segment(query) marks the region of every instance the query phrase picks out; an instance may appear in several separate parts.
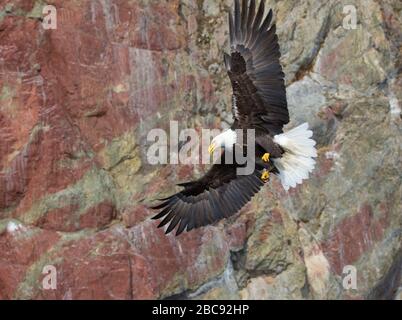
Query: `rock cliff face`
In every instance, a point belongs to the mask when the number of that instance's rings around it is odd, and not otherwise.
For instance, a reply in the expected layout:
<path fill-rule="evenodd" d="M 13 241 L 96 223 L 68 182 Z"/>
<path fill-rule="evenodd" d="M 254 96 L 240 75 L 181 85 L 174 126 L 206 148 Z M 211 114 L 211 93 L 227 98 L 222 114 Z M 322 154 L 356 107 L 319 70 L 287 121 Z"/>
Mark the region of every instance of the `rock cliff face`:
<path fill-rule="evenodd" d="M 319 149 L 318 165 L 311 179 L 302 186 L 286 195 L 276 177 L 239 215 L 215 225 L 180 236 L 165 235 L 150 218 L 153 214 L 147 207 L 151 200 L 171 193 L 173 183 L 199 176 L 205 169 L 199 166 L 151 166 L 146 162 L 147 134 L 151 128 L 169 129 L 169 120 L 178 120 L 180 128 L 221 128 L 230 123 L 230 86 L 223 67 L 221 49 L 228 46 L 227 10 L 231 7 L 231 0 L 86 0 L 82 1 L 40 0 L 0 0 L 0 299 L 159 299 L 163 298 L 332 299 L 400 298 L 402 255 L 402 104 L 402 6 L 399 0 L 307 1 L 268 1 L 275 13 L 288 89 L 288 98 L 293 126 L 307 120 L 313 128 Z M 42 26 L 42 9 L 47 3 L 57 7 L 57 30 L 45 30 Z M 48 265 L 56 266 L 57 286 L 55 290 L 44 290 L 42 270 Z M 344 29 L 344 5 L 356 7 L 357 29 Z M 343 287 L 345 266 L 355 266 L 357 288 L 348 290 Z"/>

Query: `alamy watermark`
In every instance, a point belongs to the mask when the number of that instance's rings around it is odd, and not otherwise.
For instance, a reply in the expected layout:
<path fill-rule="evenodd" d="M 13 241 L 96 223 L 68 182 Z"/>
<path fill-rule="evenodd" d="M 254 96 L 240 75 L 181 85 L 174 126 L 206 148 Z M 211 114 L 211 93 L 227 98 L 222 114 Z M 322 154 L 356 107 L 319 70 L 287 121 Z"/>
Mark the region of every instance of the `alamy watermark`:
<path fill-rule="evenodd" d="M 255 151 L 255 130 L 235 130 L 236 136 L 236 143 L 234 149 L 226 148 L 222 149 L 219 145 L 213 146 L 213 138 L 218 136 L 222 132 L 217 129 L 201 129 L 201 137 L 196 129 L 184 129 L 179 131 L 179 126 L 177 121 L 170 121 L 169 135 L 164 129 L 151 129 L 147 136 L 147 142 L 151 144 L 147 151 L 147 162 L 152 165 L 177 164 L 195 165 L 199 164 L 208 165 L 212 163 L 218 164 L 222 164 L 222 158 L 226 164 L 232 164 L 235 162 L 240 165 L 237 170 L 238 175 L 249 175 L 253 173 L 255 168 L 255 163 L 254 159 Z M 221 157 L 222 153 L 225 153 L 225 157 Z"/>
<path fill-rule="evenodd" d="M 345 290 L 349 290 L 354 289 L 352 290 L 357 290 L 357 271 L 356 267 L 351 265 L 348 265 L 343 268 L 343 275 L 344 275 L 342 283 L 343 287 Z"/>
<path fill-rule="evenodd" d="M 347 5 L 343 7 L 343 13 L 345 16 L 343 20 L 343 28 L 347 30 L 356 30 L 357 28 L 357 10 L 355 6 L 353 5 Z"/>
<path fill-rule="evenodd" d="M 46 30 L 53 30 L 57 29 L 57 10 L 55 6 L 51 5 L 47 5 L 45 6 L 44 6 L 42 11 L 43 17 L 42 27 Z"/>
<path fill-rule="evenodd" d="M 43 269 L 42 274 L 45 275 L 42 281 L 42 288 L 45 290 L 56 290 L 57 288 L 57 270 L 55 266 L 51 265 L 45 265 Z"/>
<path fill-rule="evenodd" d="M 57 8 L 53 5 L 45 5 L 42 10 L 43 18 L 42 27 L 46 30 L 53 30 L 57 29 Z M 353 30 L 357 29 L 357 8 L 353 5 L 345 5 L 343 8 L 343 14 L 345 15 L 343 21 L 343 28 L 347 30 Z"/>

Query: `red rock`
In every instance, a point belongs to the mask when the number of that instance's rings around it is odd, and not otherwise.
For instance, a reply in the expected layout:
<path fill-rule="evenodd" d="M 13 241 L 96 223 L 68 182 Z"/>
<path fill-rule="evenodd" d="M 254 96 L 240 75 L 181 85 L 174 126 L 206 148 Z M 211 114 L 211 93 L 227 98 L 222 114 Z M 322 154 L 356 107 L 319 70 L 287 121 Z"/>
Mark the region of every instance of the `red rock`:
<path fill-rule="evenodd" d="M 347 265 L 353 265 L 363 254 L 372 249 L 376 242 L 380 241 L 383 237 L 385 231 L 389 224 L 388 211 L 385 209 L 387 204 L 381 204 L 381 209 L 377 216 L 373 214 L 373 209 L 369 204 L 364 203 L 356 214 L 341 221 L 330 234 L 327 240 L 323 241 L 322 245 L 322 249 L 332 268 L 338 274 L 342 274 L 343 267 Z"/>
<path fill-rule="evenodd" d="M 328 157 L 326 152 L 323 152 L 318 154 L 317 163 L 315 171 L 313 172 L 314 176 L 318 177 L 319 178 L 324 178 L 330 173 L 332 168 L 333 168 L 335 160 L 331 157 Z"/>
<path fill-rule="evenodd" d="M 183 290 L 183 286 L 196 286 L 219 274 L 226 263 L 228 256 L 228 248 L 222 240 L 213 233 L 206 230 L 186 234 L 172 241 L 173 237 L 164 235 L 163 230 L 157 230 L 153 223 L 146 223 L 129 230 L 121 228 L 112 228 L 96 234 L 85 235 L 79 239 L 66 242 L 48 257 L 48 261 L 53 261 L 57 271 L 57 290 L 45 290 L 39 285 L 35 287 L 32 298 L 37 299 L 152 299 L 163 296 L 169 295 L 171 291 Z M 208 259 L 201 261 L 196 261 L 202 251 L 222 244 L 221 251 L 203 257 Z M 43 276 L 36 280 L 40 285 Z"/>
<path fill-rule="evenodd" d="M 133 208 L 127 208 L 122 214 L 123 221 L 125 226 L 130 228 L 146 220 L 151 216 L 156 214 L 151 209 L 144 205 L 138 205 L 140 206 L 136 206 Z"/>
<path fill-rule="evenodd" d="M 25 274 L 30 266 L 57 243 L 59 236 L 57 233 L 49 231 L 36 231 L 29 228 L 23 227 L 23 229 L 12 233 L 5 231 L 0 235 L 0 299 L 11 299 L 15 298 L 16 291 L 20 283 L 24 280 Z"/>
<path fill-rule="evenodd" d="M 121 39 L 115 26 L 105 20 L 104 9 L 99 3 L 83 2 L 80 6 L 62 1 L 51 1 L 58 9 L 58 30 L 46 31 L 41 39 L 39 20 L 7 15 L 1 25 L 3 31 L 2 44 L 2 54 L 3 64 L 9 73 L 0 83 L 15 90 L 12 114 L 0 112 L 1 131 L 0 135 L 2 139 L 0 165 L 1 170 L 0 183 L 0 208 L 17 206 L 13 216 L 18 217 L 30 208 L 35 201 L 49 194 L 60 191 L 80 180 L 88 169 L 98 162 L 85 157 L 74 162 L 74 167 L 64 167 L 60 164 L 74 158 L 79 151 L 86 154 L 92 150 L 99 151 L 111 140 L 134 128 L 140 120 L 157 112 L 163 103 L 167 103 L 183 91 L 193 90 L 195 83 L 193 76 L 179 74 L 177 80 L 166 84 L 164 79 L 166 71 L 161 58 L 167 54 L 171 60 L 176 54 L 156 52 L 160 50 L 175 50 L 181 48 L 185 41 L 183 28 L 169 28 L 170 24 L 180 19 L 177 13 L 178 1 L 141 7 L 137 3 L 129 4 L 121 0 L 112 5 L 114 11 L 117 7 L 123 21 L 131 25 L 124 30 L 132 30 L 136 34 L 140 16 L 148 21 L 149 42 L 147 46 L 139 40 Z M 152 80 L 147 88 L 134 90 L 135 99 L 130 98 L 128 86 L 123 92 L 114 92 L 111 88 L 128 83 L 130 74 L 134 74 L 145 65 L 142 60 L 136 62 L 130 54 L 129 45 L 134 45 L 138 48 L 157 50 L 145 53 L 154 61 Z M 34 7 L 34 0 L 15 5 L 28 12 Z M 20 80 L 11 74 L 17 72 L 23 76 Z M 31 58 L 23 53 L 32 52 L 36 54 Z M 34 64 L 40 65 L 40 73 L 34 68 Z M 35 126 L 37 130 L 36 137 L 32 136 Z M 92 11 L 92 20 L 87 18 Z"/>
<path fill-rule="evenodd" d="M 279 208 L 274 208 L 271 210 L 271 214 L 270 219 L 273 223 L 282 224 L 283 224 L 282 213 Z"/>
<path fill-rule="evenodd" d="M 101 228 L 107 226 L 116 216 L 116 209 L 113 203 L 109 202 L 110 201 L 105 201 L 91 208 L 85 213 L 80 216 L 80 229 L 89 228 Z"/>
<path fill-rule="evenodd" d="M 77 214 L 80 210 L 77 203 L 70 204 L 62 208 L 52 210 L 39 218 L 35 225 L 47 230 L 70 232 L 78 231 L 87 228 L 102 228 L 108 225 L 116 216 L 116 210 L 114 204 L 108 201 L 105 201 L 94 206 L 83 213 Z"/>
<path fill-rule="evenodd" d="M 133 290 L 131 286 L 135 283 L 142 287 L 144 291 L 143 296 L 147 295 L 147 287 L 141 283 L 148 278 L 141 272 L 140 268 L 136 270 L 136 274 L 132 274 L 132 267 L 137 267 L 137 264 L 141 264 L 136 257 L 130 254 L 128 244 L 120 238 L 108 232 L 103 232 L 93 236 L 89 236 L 78 241 L 67 242 L 61 247 L 59 251 L 54 253 L 53 258 L 57 260 L 61 258 L 62 262 L 55 264 L 57 271 L 57 289 L 53 291 L 39 289 L 35 294 L 35 298 L 50 299 L 48 298 L 65 299 L 128 299 L 132 298 Z"/>
<path fill-rule="evenodd" d="M 232 225 L 227 228 L 226 231 L 229 247 L 230 245 L 231 250 L 235 251 L 240 250 L 244 247 L 245 242 L 247 238 L 247 227 L 246 223 L 244 223 L 240 222 Z"/>
<path fill-rule="evenodd" d="M 76 222 L 74 218 L 74 213 L 79 210 L 79 204 L 70 204 L 65 207 L 57 209 L 52 210 L 39 218 L 39 219 L 36 223 L 37 226 L 43 229 L 50 230 L 58 231 L 69 232 L 77 231 L 79 227 Z"/>
<path fill-rule="evenodd" d="M 185 42 L 185 35 L 184 28 L 177 22 L 180 18 L 177 9 L 180 1 L 175 0 L 168 3 L 170 4 L 160 3 L 151 4 L 148 8 L 141 8 L 134 10 L 131 22 L 135 25 L 129 30 L 133 30 L 130 34 L 130 44 L 134 47 L 159 51 L 166 50 L 176 50 L 182 48 Z M 169 26 L 173 24 L 180 26 L 174 29 Z M 145 14 L 146 11 L 152 12 L 152 16 Z"/>
<path fill-rule="evenodd" d="M 135 129 L 139 122 L 150 117 L 186 92 L 193 92 L 196 88 L 195 75 L 177 72 L 173 81 L 168 65 L 187 44 L 187 33 L 179 15 L 179 1 L 164 3 L 143 4 L 116 0 L 106 3 L 83 1 L 78 4 L 59 0 L 47 2 L 56 6 L 58 17 L 58 30 L 42 30 L 38 19 L 30 19 L 17 15 L 6 15 L 0 24 L 2 78 L 0 88 L 7 86 L 9 93 L 6 102 L 10 112 L 2 107 L 0 111 L 0 200 L 1 218 L 8 216 L 20 217 L 43 199 L 78 183 L 89 170 L 103 165 L 96 154 L 115 138 Z M 153 242 L 143 242 L 138 249 L 130 247 L 125 236 L 104 232 L 67 243 L 53 253 L 58 269 L 59 288 L 55 291 L 37 291 L 34 298 L 121 298 L 154 298 L 167 290 L 164 286 L 172 275 L 185 271 L 198 257 L 203 233 L 195 233 L 181 245 L 183 250 L 190 249 L 187 260 L 176 260 L 179 244 L 172 244 L 161 230 L 155 231 L 155 224 L 150 224 L 146 233 L 155 234 Z M 46 212 L 34 224 L 43 229 L 37 232 L 52 237 L 47 243 L 37 247 L 35 237 L 15 243 L 6 235 L 1 236 L 0 247 L 10 254 L 1 255 L 0 284 L 2 298 L 12 298 L 24 278 L 26 269 L 40 258 L 41 254 L 51 247 L 59 237 L 52 230 L 70 232 L 107 226 L 117 215 L 114 202 L 103 202 L 80 214 L 78 204 L 71 200 L 62 208 Z M 145 207 L 134 206 L 125 224 L 135 226 L 149 217 L 150 213 Z M 29 13 L 33 8 L 36 1 L 13 1 L 13 10 Z M 190 285 L 198 282 L 203 277 L 208 277 L 209 269 L 188 276 Z M 222 255 L 207 264 L 212 271 L 222 268 Z M 161 189 L 160 180 L 148 186 L 149 192 Z M 153 250 L 155 255 L 148 256 L 146 250 Z M 158 272 L 163 277 L 155 283 Z M 147 66 L 144 57 L 153 63 Z M 144 87 L 144 76 L 149 76 Z M 133 198 L 147 196 L 135 194 Z M 159 259 L 162 251 L 165 258 Z"/>

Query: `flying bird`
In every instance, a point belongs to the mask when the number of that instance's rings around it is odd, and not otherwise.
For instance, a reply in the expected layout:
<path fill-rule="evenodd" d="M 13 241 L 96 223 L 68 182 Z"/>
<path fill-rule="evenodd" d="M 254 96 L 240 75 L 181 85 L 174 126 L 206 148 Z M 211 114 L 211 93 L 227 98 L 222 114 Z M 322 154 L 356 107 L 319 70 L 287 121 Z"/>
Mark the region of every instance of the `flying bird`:
<path fill-rule="evenodd" d="M 159 204 L 152 208 L 160 212 L 152 219 L 163 219 L 158 227 L 168 226 L 165 233 L 169 233 L 177 227 L 176 235 L 211 224 L 235 214 L 249 202 L 270 179 L 271 173 L 278 176 L 284 189 L 288 190 L 295 187 L 308 177 L 314 168 L 317 155 L 313 133 L 305 123 L 289 131 L 284 132 L 283 127 L 289 122 L 284 75 L 280 62 L 280 49 L 276 32 L 276 26 L 272 22 L 273 14 L 271 10 L 265 15 L 265 0 L 261 0 L 258 7 L 255 0 L 234 0 L 234 13 L 229 12 L 230 54 L 224 53 L 224 63 L 233 88 L 232 107 L 234 121 L 231 127 L 213 139 L 208 152 L 213 153 L 218 147 L 222 150 L 220 162 L 213 165 L 209 171 L 200 179 L 179 185 L 185 189 L 165 199 L 161 199 Z M 255 164 L 254 172 L 249 175 L 238 175 L 238 169 L 245 165 L 237 163 L 235 155 L 237 148 L 245 149 L 244 141 L 240 143 L 237 131 L 251 129 L 255 131 L 255 153 L 252 158 Z"/>

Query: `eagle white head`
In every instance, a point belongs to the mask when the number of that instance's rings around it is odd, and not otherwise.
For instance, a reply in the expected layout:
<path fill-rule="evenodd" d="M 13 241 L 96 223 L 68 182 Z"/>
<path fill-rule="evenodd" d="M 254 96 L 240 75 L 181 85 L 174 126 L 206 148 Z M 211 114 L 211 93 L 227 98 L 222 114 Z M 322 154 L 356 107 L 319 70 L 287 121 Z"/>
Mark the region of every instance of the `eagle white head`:
<path fill-rule="evenodd" d="M 236 131 L 232 130 L 233 129 L 228 129 L 214 138 L 211 143 L 208 149 L 209 153 L 213 154 L 216 149 L 221 147 L 230 150 L 232 150 L 234 145 L 235 144 L 237 140 L 237 136 Z"/>

